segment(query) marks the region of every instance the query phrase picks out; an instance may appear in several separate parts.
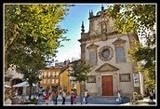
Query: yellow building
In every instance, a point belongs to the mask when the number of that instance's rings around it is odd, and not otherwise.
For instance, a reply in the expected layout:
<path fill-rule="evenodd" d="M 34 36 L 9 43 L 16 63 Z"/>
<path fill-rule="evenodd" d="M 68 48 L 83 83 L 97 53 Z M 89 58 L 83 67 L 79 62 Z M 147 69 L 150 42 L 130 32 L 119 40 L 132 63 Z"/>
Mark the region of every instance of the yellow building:
<path fill-rule="evenodd" d="M 65 67 L 61 70 L 60 77 L 60 86 L 61 88 L 66 90 L 67 92 L 71 92 L 71 89 L 76 89 L 77 91 L 78 96 L 80 93 L 80 86 L 78 82 L 74 82 L 70 80 L 69 71 L 69 66 L 67 66 Z"/>
<path fill-rule="evenodd" d="M 80 86 L 78 82 L 75 82 L 70 80 L 69 72 L 68 68 L 69 70 L 69 66 L 67 65 L 68 66 L 58 67 L 48 67 L 42 70 L 41 71 L 40 80 L 41 78 L 40 85 L 41 86 L 44 88 L 51 88 L 51 87 L 53 88 L 54 87 L 58 89 L 58 90 L 60 89 L 68 91 L 66 92 L 71 92 L 72 89 L 76 89 L 77 91 L 78 96 L 80 93 Z"/>
<path fill-rule="evenodd" d="M 60 68 L 52 67 L 48 67 L 42 70 L 41 71 L 40 80 L 41 78 L 40 85 L 41 86 L 45 88 L 50 87 L 56 87 L 54 86 L 58 87 L 59 85 L 59 78 Z"/>

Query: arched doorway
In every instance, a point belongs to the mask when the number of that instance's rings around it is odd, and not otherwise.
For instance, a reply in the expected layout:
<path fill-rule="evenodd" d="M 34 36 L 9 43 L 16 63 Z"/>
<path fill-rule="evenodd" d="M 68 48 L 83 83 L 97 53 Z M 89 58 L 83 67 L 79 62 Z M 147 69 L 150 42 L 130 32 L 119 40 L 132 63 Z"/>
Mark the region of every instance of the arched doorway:
<path fill-rule="evenodd" d="M 13 87 L 12 93 L 13 95 L 16 90 L 19 92 L 16 94 L 21 95 L 22 95 L 23 91 L 23 87 L 15 87 L 14 89 Z M 18 78 L 16 78 L 11 81 L 11 86 L 13 86 L 14 85 L 22 82 L 22 80 Z"/>

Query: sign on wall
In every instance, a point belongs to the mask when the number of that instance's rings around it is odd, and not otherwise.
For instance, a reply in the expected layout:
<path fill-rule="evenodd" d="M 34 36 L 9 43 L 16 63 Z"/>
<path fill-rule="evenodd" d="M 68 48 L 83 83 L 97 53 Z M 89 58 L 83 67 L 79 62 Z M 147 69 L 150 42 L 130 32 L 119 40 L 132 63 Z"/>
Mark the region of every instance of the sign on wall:
<path fill-rule="evenodd" d="M 133 75 L 134 87 L 140 87 L 140 83 L 139 74 L 138 73 L 134 73 Z"/>

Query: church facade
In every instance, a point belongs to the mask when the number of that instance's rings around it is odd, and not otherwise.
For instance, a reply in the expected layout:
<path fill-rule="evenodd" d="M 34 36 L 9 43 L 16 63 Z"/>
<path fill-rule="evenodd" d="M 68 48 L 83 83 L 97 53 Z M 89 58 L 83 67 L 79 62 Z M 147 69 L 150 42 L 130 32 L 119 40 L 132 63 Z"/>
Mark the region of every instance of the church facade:
<path fill-rule="evenodd" d="M 92 11 L 90 12 L 89 13 L 89 31 L 85 33 L 83 21 L 82 26 L 81 39 L 78 40 L 81 44 L 81 59 L 84 60 L 88 61 L 92 66 L 92 71 L 88 74 L 88 78 L 85 85 L 89 92 L 94 95 L 101 96 L 116 96 L 118 91 L 120 91 L 125 95 L 130 95 L 135 91 L 139 91 L 140 89 L 140 84 L 139 73 L 137 73 L 134 67 L 134 65 L 131 61 L 128 55 L 128 49 L 132 47 L 134 43 L 132 42 L 137 41 L 138 41 L 138 37 L 136 34 L 132 33 L 123 34 L 119 34 L 115 28 L 113 19 L 107 16 L 107 13 L 102 6 L 101 12 L 100 10 L 95 16 Z"/>

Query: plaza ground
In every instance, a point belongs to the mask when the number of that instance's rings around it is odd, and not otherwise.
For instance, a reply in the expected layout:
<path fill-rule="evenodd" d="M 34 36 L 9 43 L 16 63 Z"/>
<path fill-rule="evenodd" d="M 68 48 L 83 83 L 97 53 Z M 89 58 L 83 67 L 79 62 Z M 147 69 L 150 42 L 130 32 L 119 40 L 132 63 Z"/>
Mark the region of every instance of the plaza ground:
<path fill-rule="evenodd" d="M 58 100 L 58 104 L 57 105 L 53 104 L 53 103 L 52 99 L 49 103 L 50 104 L 46 104 L 44 103 L 46 102 L 42 101 L 37 104 L 7 104 L 3 106 L 156 106 L 156 104 L 149 104 L 149 98 L 144 98 L 143 100 L 139 100 L 138 99 L 137 104 L 131 104 L 130 102 L 126 102 L 122 103 L 115 102 L 114 98 L 110 99 L 112 98 L 107 99 L 106 97 L 89 97 L 88 102 L 90 103 L 86 104 L 82 103 L 81 105 L 80 99 L 81 98 L 77 97 L 77 103 L 75 104 L 70 104 L 70 98 L 68 97 L 67 96 L 65 104 L 62 104 L 62 100 L 59 96 Z M 156 103 L 156 100 L 153 101 Z"/>

